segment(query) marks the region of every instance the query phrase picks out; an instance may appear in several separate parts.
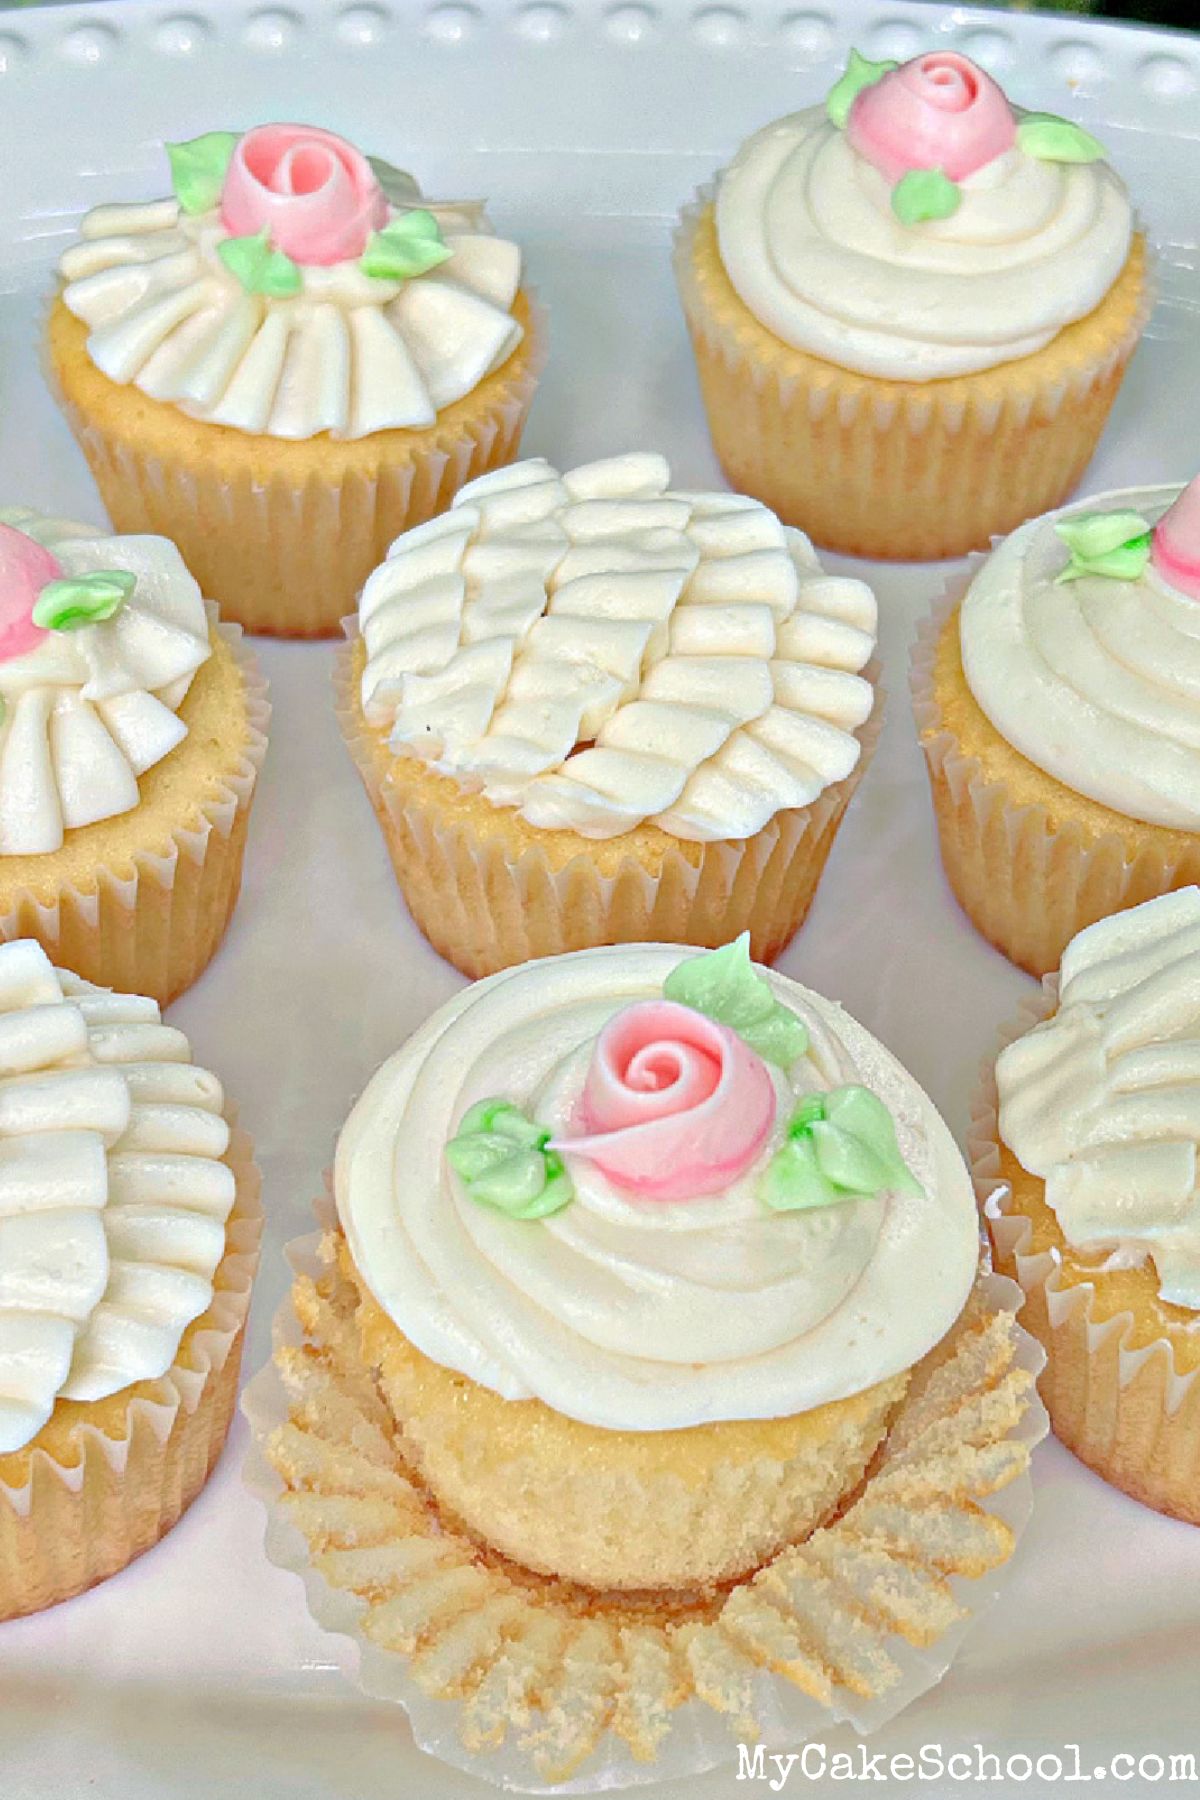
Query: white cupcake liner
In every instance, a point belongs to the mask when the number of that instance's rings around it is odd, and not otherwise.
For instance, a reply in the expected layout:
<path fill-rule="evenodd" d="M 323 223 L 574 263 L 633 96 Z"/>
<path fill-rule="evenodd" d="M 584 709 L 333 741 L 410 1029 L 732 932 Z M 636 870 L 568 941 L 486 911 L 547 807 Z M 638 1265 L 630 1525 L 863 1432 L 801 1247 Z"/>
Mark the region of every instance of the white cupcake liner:
<path fill-rule="evenodd" d="M 405 1708 L 418 1746 L 432 1757 L 503 1787 L 533 1794 L 583 1794 L 693 1776 L 733 1761 L 739 1736 L 773 1749 L 791 1748 L 844 1722 L 864 1737 L 885 1724 L 942 1678 L 965 1634 L 996 1597 L 1003 1568 L 1029 1517 L 1033 1500 L 1027 1454 L 1044 1437 L 1048 1423 L 1033 1386 L 1044 1361 L 1039 1345 L 1013 1321 L 1011 1377 L 1028 1390 L 1017 1423 L 999 1436 L 992 1450 L 1018 1447 L 1019 1474 L 972 1506 L 963 1495 L 937 1508 L 925 1497 L 908 1509 L 909 1520 L 946 1519 L 959 1505 L 977 1520 L 985 1513 L 1013 1533 L 1008 1555 L 988 1572 L 968 1578 L 948 1572 L 942 1586 L 958 1616 L 920 1647 L 881 1625 L 877 1614 L 867 1633 L 872 1653 L 892 1662 L 890 1687 L 861 1699 L 835 1680 L 824 1703 L 780 1675 L 746 1662 L 746 1683 L 734 1717 L 724 1716 L 694 1695 L 669 1711 L 669 1730 L 648 1761 L 609 1729 L 570 1775 L 548 1778 L 535 1730 L 511 1730 L 500 1747 L 477 1751 L 463 1743 L 464 1701 L 431 1697 L 411 1675 L 408 1658 L 379 1647 L 362 1630 L 366 1599 L 329 1585 L 316 1567 L 309 1543 L 278 1505 L 285 1486 L 266 1454 L 269 1440 L 290 1417 L 289 1401 L 273 1361 L 250 1383 L 241 1402 L 253 1433 L 244 1479 L 267 1509 L 266 1549 L 271 1562 L 302 1577 L 310 1610 L 320 1625 L 349 1639 L 346 1672 L 367 1694 Z M 897 1461 L 876 1468 L 860 1498 L 833 1528 L 829 1543 L 869 1541 L 854 1534 L 854 1514 L 872 1498 L 872 1485 L 889 1468 L 922 1469 L 913 1452 L 924 1428 L 941 1429 L 941 1455 L 946 1455 L 945 1422 L 956 1409 L 948 1401 L 911 1390 L 888 1435 Z M 1013 1312 L 1021 1297 L 1015 1283 L 982 1268 L 969 1311 L 979 1320 Z M 292 1243 L 286 1252 L 295 1274 L 317 1280 L 327 1272 L 319 1234 Z M 276 1316 L 275 1350 L 305 1342 L 289 1298 Z M 864 1626 L 848 1588 L 834 1591 L 829 1629 L 834 1635 L 850 1613 L 855 1631 Z M 898 1552 L 903 1573 L 911 1571 L 912 1546 Z M 316 1209 L 323 1224 L 333 1219 L 329 1197 Z M 957 1448 L 982 1441 L 964 1428 Z M 752 1589 L 753 1578 L 734 1587 L 744 1595 Z M 831 1585 L 816 1576 L 820 1591 L 827 1596 Z M 804 1546 L 784 1557 L 809 1554 Z"/>

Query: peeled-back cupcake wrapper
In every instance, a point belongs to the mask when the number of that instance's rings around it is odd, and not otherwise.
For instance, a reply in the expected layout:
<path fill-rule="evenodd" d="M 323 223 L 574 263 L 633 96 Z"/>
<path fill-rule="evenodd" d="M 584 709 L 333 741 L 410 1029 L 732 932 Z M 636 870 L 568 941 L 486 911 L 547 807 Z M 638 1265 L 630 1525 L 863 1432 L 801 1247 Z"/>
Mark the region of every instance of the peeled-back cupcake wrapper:
<path fill-rule="evenodd" d="M 987 779 L 978 758 L 962 754 L 952 733 L 943 728 L 933 681 L 939 638 L 985 559 L 983 552 L 972 558 L 968 572 L 949 583 L 918 632 L 911 657 L 910 678 L 915 717 L 927 763 L 945 871 L 959 902 L 982 934 L 1013 962 L 1038 978 L 1058 968 L 1064 949 L 1078 932 L 1096 920 L 1200 880 L 1200 835 L 1181 858 L 1169 858 L 1149 844 L 1134 848 L 1140 827 L 1130 820 L 1128 841 L 1115 833 L 1097 838 L 1075 822 L 1055 827 L 1044 805 L 1015 805 L 1005 784 Z"/>
<path fill-rule="evenodd" d="M 962 554 L 985 543 L 1009 513 L 1013 525 L 1060 502 L 1074 485 L 1089 457 L 1153 302 L 1148 279 L 1134 321 L 1102 357 L 1082 361 L 1055 380 L 1019 378 L 1012 363 L 964 379 L 979 386 L 979 399 L 970 403 L 946 395 L 962 382 L 881 382 L 809 356 L 813 376 L 806 395 L 798 395 L 799 377 L 766 369 L 748 332 L 717 318 L 695 270 L 696 236 L 711 214 L 715 189 L 709 184 L 683 212 L 675 237 L 673 265 L 696 356 L 715 448 L 732 485 L 763 500 L 789 522 L 801 525 L 818 545 L 852 554 L 918 560 Z M 995 454 L 1001 434 L 1019 433 L 1019 461 Z M 1004 388 L 1002 401 L 989 387 L 988 376 Z M 914 504 L 918 492 L 931 498 Z"/>
<path fill-rule="evenodd" d="M 245 1480 L 268 1509 L 267 1553 L 274 1563 L 303 1577 L 311 1613 L 324 1628 L 350 1638 L 361 1685 L 371 1696 L 404 1705 L 419 1747 L 449 1764 L 521 1792 L 585 1793 L 694 1775 L 734 1760 L 738 1738 L 785 1750 L 846 1721 L 861 1735 L 879 1728 L 942 1677 L 969 1626 L 988 1606 L 1033 1505 L 1027 1460 L 1048 1426 L 1033 1385 L 1044 1361 L 1040 1348 L 1016 1323 L 1017 1284 L 983 1269 L 956 1327 L 921 1365 L 863 1488 L 835 1522 L 718 1598 L 706 1614 L 667 1626 L 623 1597 L 588 1596 L 489 1557 L 437 1516 L 386 1436 L 386 1410 L 358 1349 L 352 1310 L 322 1233 L 288 1247 L 298 1285 L 275 1319 L 275 1360 L 248 1386 L 242 1403 L 254 1434 Z M 522 1703 L 521 1646 L 540 1646 L 540 1708 Z M 280 1433 L 305 1477 L 288 1493 L 270 1458 Z M 317 1516 L 340 1519 L 344 1550 L 304 1535 Z M 382 1591 L 372 1546 L 393 1550 L 394 1586 Z M 354 1590 L 355 1544 L 376 1572 Z M 335 1219 L 328 1194 L 316 1210 L 326 1231 Z"/>
<path fill-rule="evenodd" d="M 1095 1286 L 1087 1282 L 1064 1285 L 1060 1279 L 1061 1259 L 1054 1251 L 1032 1252 L 1030 1221 L 1011 1209 L 1013 1194 L 1001 1175 L 995 1058 L 989 1060 L 972 1110 L 967 1149 L 976 1189 L 1000 1256 L 1012 1265 L 1025 1296 L 1024 1316 L 1048 1352 L 1040 1386 L 1056 1434 L 1082 1460 L 1103 1476 L 1115 1460 L 1149 1472 L 1152 1466 L 1169 1469 L 1172 1489 L 1182 1494 L 1200 1495 L 1200 1369 L 1179 1371 L 1171 1341 L 1165 1337 L 1134 1347 L 1135 1318 L 1127 1309 L 1102 1320 L 1095 1317 Z M 1014 1021 L 999 1036 L 996 1055 L 1057 1010 L 1059 982 L 1056 974 L 1044 978 L 1040 995 L 1027 999 Z M 1154 1494 L 1137 1495 L 1154 1506 Z"/>
<path fill-rule="evenodd" d="M 856 734 L 862 747 L 858 763 L 848 778 L 827 788 L 809 807 L 780 812 L 753 838 L 704 844 L 702 861 L 693 864 L 683 852 L 665 857 L 661 873 L 653 874 L 630 856 L 616 876 L 603 875 L 585 849 L 560 868 L 532 847 L 513 862 L 498 844 L 479 845 L 466 830 L 439 824 L 436 799 L 428 810 L 405 805 L 386 780 L 377 740 L 369 733 L 359 704 L 354 659 L 357 619 L 342 621 L 349 643 L 336 659 L 334 681 L 338 722 L 382 828 L 403 895 L 420 929 L 439 953 L 474 979 L 530 959 L 607 943 L 661 941 L 717 947 L 749 928 L 755 960 L 771 962 L 806 918 L 842 816 L 871 761 L 882 727 L 884 694 L 877 662 L 862 671 L 876 693 L 871 715 Z"/>
<path fill-rule="evenodd" d="M 98 866 L 94 887 L 85 892 L 65 883 L 49 904 L 26 888 L 0 915 L 0 940 L 36 937 L 53 961 L 102 986 L 152 997 L 164 1006 L 196 980 L 219 946 L 238 895 L 250 807 L 266 748 L 270 711 L 265 680 L 237 625 L 216 624 L 216 608 L 208 602 L 210 621 L 229 647 L 244 681 L 248 734 L 238 766 L 197 810 L 198 825 L 173 831 L 169 854 L 133 851 L 130 876 Z"/>
<path fill-rule="evenodd" d="M 83 1422 L 74 1437 L 79 1459 L 66 1467 L 36 1441 L 27 1456 L 28 1476 L 19 1486 L 10 1486 L 0 1474 L 0 1619 L 20 1616 L 60 1602 L 110 1576 L 162 1539 L 203 1486 L 224 1444 L 235 1406 L 241 1351 L 263 1225 L 261 1182 L 250 1141 L 230 1108 L 225 1114 L 234 1129 L 225 1159 L 236 1175 L 236 1196 L 212 1302 L 206 1314 L 186 1331 L 180 1360 L 152 1386 L 153 1397 L 140 1394 L 128 1401 L 123 1429 L 116 1435 Z M 106 1422 L 113 1402 L 104 1402 Z"/>
<path fill-rule="evenodd" d="M 216 456 L 208 463 L 160 460 L 101 428 L 67 400 L 45 353 L 45 374 L 85 455 L 113 525 L 119 533 L 158 533 L 175 541 L 204 592 L 218 598 L 223 614 L 252 632 L 305 637 L 337 635 L 343 614 L 354 604 L 363 581 L 398 534 L 446 509 L 462 484 L 513 460 L 546 356 L 546 315 L 532 289 L 521 289 L 530 309 L 526 336 L 510 361 L 521 366 L 499 383 L 496 395 L 457 431 L 439 421 L 424 430 L 386 434 L 407 439 L 404 459 L 384 464 L 373 478 L 359 474 L 325 482 L 315 469 L 302 484 L 282 477 L 230 479 Z"/>

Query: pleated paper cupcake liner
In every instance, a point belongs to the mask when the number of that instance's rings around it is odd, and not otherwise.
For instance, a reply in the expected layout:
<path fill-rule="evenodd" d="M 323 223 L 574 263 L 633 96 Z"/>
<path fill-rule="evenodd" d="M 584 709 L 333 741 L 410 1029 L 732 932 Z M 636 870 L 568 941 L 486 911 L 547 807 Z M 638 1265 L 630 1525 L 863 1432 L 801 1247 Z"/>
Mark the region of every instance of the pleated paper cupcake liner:
<path fill-rule="evenodd" d="M 63 882 L 48 899 L 46 890 L 18 889 L 0 903 L 0 940 L 30 937 L 39 940 L 52 961 L 98 985 L 152 997 L 165 1006 L 198 979 L 220 945 L 239 894 L 250 809 L 266 748 L 270 711 L 265 680 L 237 625 L 216 624 L 216 609 L 209 604 L 210 621 L 231 652 L 243 679 L 248 729 L 239 756 L 223 774 L 218 789 L 195 807 L 195 825 L 173 829 L 167 850 L 134 849 L 125 867 L 98 866 L 85 887 Z"/>
<path fill-rule="evenodd" d="M 939 640 L 984 558 L 974 557 L 969 573 L 950 584 L 918 631 L 911 659 L 911 690 L 917 727 L 926 759 L 945 872 L 958 901 L 979 931 L 1012 962 L 1038 978 L 1057 969 L 1067 944 L 1088 924 L 1200 879 L 1200 835 L 1179 855 L 1165 854 L 1154 840 L 1154 829 L 1133 822 L 1099 835 L 1075 820 L 1057 824 L 1044 805 L 1017 804 L 1005 783 L 987 777 L 978 758 L 964 753 L 953 733 L 944 726 L 933 679 Z"/>
<path fill-rule="evenodd" d="M 1063 1281 L 1061 1250 L 1035 1248 L 1033 1226 L 1002 1177 L 994 1062 L 989 1065 L 974 1104 L 968 1142 L 972 1170 L 999 1266 L 1018 1281 L 1025 1297 L 1020 1319 L 1046 1351 L 1046 1364 L 1038 1385 L 1055 1434 L 1078 1458 L 1107 1481 L 1154 1509 L 1200 1525 L 1200 1368 L 1181 1372 L 1169 1337 L 1148 1338 L 1130 1310 L 1098 1317 L 1096 1283 Z M 996 1054 L 1055 1012 L 1058 1000 L 1058 977 L 1052 975 L 1001 1035 Z"/>
<path fill-rule="evenodd" d="M 321 476 L 322 460 L 310 443 L 258 438 L 182 418 L 189 435 L 169 454 L 153 454 L 135 425 L 113 430 L 64 391 L 62 377 L 47 357 L 47 377 L 84 452 L 115 531 L 162 534 L 174 541 L 205 593 L 219 597 L 223 615 L 253 632 L 300 637 L 337 636 L 341 619 L 355 604 L 362 585 L 398 534 L 444 511 L 464 483 L 513 460 L 546 355 L 546 317 L 534 294 L 523 289 L 525 338 L 506 364 L 427 429 L 384 433 L 376 461 L 331 478 Z M 343 447 L 329 443 L 329 460 Z"/>
<path fill-rule="evenodd" d="M 226 1158 L 236 1177 L 237 1197 L 227 1227 L 225 1255 L 214 1277 L 214 1298 L 209 1310 L 186 1331 L 175 1365 L 161 1378 L 91 1405 L 64 1403 L 73 1416 L 69 1436 L 56 1432 L 54 1453 L 39 1439 L 27 1451 L 0 1459 L 0 1621 L 43 1610 L 102 1582 L 160 1541 L 199 1493 L 219 1458 L 234 1413 L 244 1334 L 263 1223 L 259 1178 L 249 1137 L 235 1125 Z M 70 1457 L 60 1455 L 63 1442 L 70 1442 Z"/>
<path fill-rule="evenodd" d="M 382 829 L 400 888 L 416 924 L 436 950 L 463 973 L 476 979 L 537 957 L 622 942 L 674 942 L 715 949 L 749 929 L 754 960 L 769 964 L 787 945 L 808 914 L 841 819 L 873 756 L 881 730 L 884 697 L 877 664 L 863 671 L 876 690 L 872 715 L 857 734 L 863 749 L 854 771 L 805 808 L 780 812 L 753 838 L 698 844 L 671 841 L 657 867 L 650 868 L 632 849 L 609 874 L 600 865 L 609 849 L 565 831 L 532 835 L 512 811 L 494 809 L 485 839 L 445 804 L 446 781 L 434 775 L 404 793 L 390 775 L 396 759 L 383 738 L 369 729 L 358 701 L 357 621 L 345 620 L 348 644 L 337 656 L 334 677 L 336 710 L 342 731 Z"/>
<path fill-rule="evenodd" d="M 406 1708 L 418 1746 L 433 1757 L 508 1788 L 537 1793 L 586 1793 L 694 1775 L 734 1760 L 738 1739 L 782 1750 L 846 1722 L 861 1736 L 879 1728 L 943 1676 L 968 1628 L 989 1606 L 1032 1507 L 1029 1454 L 1047 1428 L 1034 1388 L 1042 1351 L 1015 1322 L 1016 1284 L 983 1269 L 960 1321 L 917 1370 L 872 1470 L 835 1520 L 707 1602 L 587 1592 L 534 1574 L 479 1546 L 438 1509 L 401 1453 L 397 1428 L 360 1350 L 350 1289 L 338 1269 L 334 1239 L 327 1231 L 289 1247 L 297 1284 L 276 1320 L 274 1361 L 249 1386 L 242 1402 L 255 1438 L 245 1476 L 268 1510 L 267 1553 L 275 1564 L 303 1576 L 311 1613 L 324 1628 L 347 1637 L 362 1689 Z M 317 1212 L 328 1227 L 333 1211 L 327 1198 Z"/>
<path fill-rule="evenodd" d="M 991 537 L 1061 503 L 1076 485 L 1095 447 L 1151 306 L 1143 238 L 1137 237 L 1125 271 L 1100 307 L 1034 355 L 969 376 L 926 382 L 900 382 L 856 374 L 784 344 L 749 312 L 728 281 L 717 248 L 712 187 L 704 187 L 683 214 L 675 237 L 674 268 L 693 345 L 714 448 L 732 488 L 758 498 L 822 547 L 870 558 L 920 560 L 953 556 L 986 546 Z"/>

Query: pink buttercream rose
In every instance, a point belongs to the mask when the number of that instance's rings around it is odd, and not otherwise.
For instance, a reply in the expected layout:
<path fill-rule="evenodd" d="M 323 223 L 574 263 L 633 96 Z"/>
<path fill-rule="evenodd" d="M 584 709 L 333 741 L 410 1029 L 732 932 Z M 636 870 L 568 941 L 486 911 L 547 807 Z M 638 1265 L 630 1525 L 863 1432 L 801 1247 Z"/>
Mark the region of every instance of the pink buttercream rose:
<path fill-rule="evenodd" d="M 1200 600 L 1200 476 L 1197 476 L 1183 491 L 1160 520 L 1153 534 L 1151 558 L 1154 567 L 1170 585 L 1195 600 Z"/>
<path fill-rule="evenodd" d="M 685 1006 L 665 1000 L 634 1004 L 618 1013 L 600 1033 L 576 1114 L 581 1135 L 558 1139 L 551 1148 L 590 1160 L 616 1185 L 646 1199 L 671 1201 L 719 1192 L 751 1166 L 765 1142 L 776 1113 L 776 1088 L 763 1062 L 734 1031 Z"/>
<path fill-rule="evenodd" d="M 0 524 L 0 661 L 7 661 L 24 655 L 37 648 L 48 633 L 32 621 L 33 608 L 43 588 L 63 575 L 61 565 L 48 549 L 26 534 L 7 524 Z"/>
<path fill-rule="evenodd" d="M 846 130 L 852 146 L 895 184 L 911 170 L 939 169 L 952 181 L 960 181 L 1007 151 L 1016 142 L 1016 122 L 1004 92 L 986 73 L 966 57 L 954 52 L 932 52 L 911 60 L 858 93 L 851 107 Z"/>
<path fill-rule="evenodd" d="M 290 124 L 273 124 L 252 129 L 241 138 L 230 161 L 220 201 L 221 221 L 232 237 L 251 236 L 267 229 L 271 246 L 301 265 L 327 265 L 360 257 L 371 233 L 387 223 L 388 204 L 366 158 L 343 138 L 319 128 Z"/>

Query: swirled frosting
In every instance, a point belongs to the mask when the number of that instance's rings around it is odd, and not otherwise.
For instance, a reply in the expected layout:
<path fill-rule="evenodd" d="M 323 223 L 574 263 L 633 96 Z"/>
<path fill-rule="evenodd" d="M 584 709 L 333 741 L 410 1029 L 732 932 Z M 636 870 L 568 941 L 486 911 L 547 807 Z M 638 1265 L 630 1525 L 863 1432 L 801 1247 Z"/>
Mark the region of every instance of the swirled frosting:
<path fill-rule="evenodd" d="M 424 428 L 509 358 L 524 334 L 512 311 L 522 270 L 518 247 L 493 235 L 479 203 L 426 204 L 411 177 L 376 163 L 381 226 L 424 209 L 433 214 L 450 255 L 434 269 L 401 280 L 367 274 L 357 257 L 294 266 L 295 292 L 276 294 L 248 291 L 219 253 L 234 238 L 219 205 L 190 214 L 175 199 L 95 208 L 82 221 L 81 237 L 60 260 L 64 304 L 88 326 L 87 353 L 104 374 L 204 421 L 288 440 L 324 434 L 347 440 L 394 428 Z M 303 133 L 304 127 L 273 127 L 269 131 Z"/>
<path fill-rule="evenodd" d="M 1136 1265 L 1152 1257 L 1163 1299 L 1200 1313 L 1200 889 L 1193 886 L 1100 921 L 1076 936 L 1063 955 L 1058 1012 L 1001 1053 L 997 1066 L 1000 1135 L 1024 1168 L 1045 1181 L 1046 1197 L 1070 1246 L 1103 1257 L 1108 1267 Z"/>
<path fill-rule="evenodd" d="M 629 453 L 560 474 L 541 459 L 524 461 L 465 485 L 446 514 L 401 536 L 363 588 L 358 616 L 367 654 L 360 697 L 369 722 L 389 728 L 392 749 L 419 758 L 537 826 L 611 838 L 647 819 L 678 838 L 704 840 L 752 836 L 780 810 L 803 807 L 855 768 L 874 690 L 860 674 L 875 646 L 876 601 L 864 582 L 824 575 L 807 539 L 757 502 L 730 494 L 671 491 L 668 466 L 659 455 Z"/>
<path fill-rule="evenodd" d="M 782 341 L 844 368 L 884 378 L 918 381 L 967 374 L 1030 355 L 1096 307 L 1117 278 L 1129 252 L 1133 222 L 1126 190 L 1108 164 L 1045 161 L 1014 145 L 961 179 L 961 201 L 949 216 L 903 225 L 892 206 L 892 181 L 818 106 L 765 127 L 745 144 L 719 180 L 715 210 L 721 259 L 734 289 L 754 316 Z"/>
<path fill-rule="evenodd" d="M 0 1455 L 24 1449 L 50 1417 L 59 1398 L 94 1402 L 167 1372 L 176 1357 L 184 1330 L 209 1307 L 235 1193 L 233 1171 L 221 1160 L 229 1142 L 220 1083 L 191 1062 L 187 1038 L 162 1022 L 153 1000 L 103 991 L 52 967 L 40 945 L 26 939 L 0 946 Z"/>
<path fill-rule="evenodd" d="M 536 1222 L 508 1217 L 470 1199 L 443 1154 L 465 1113 L 488 1096 L 502 1092 L 559 1140 L 570 1134 L 598 1035 L 622 1006 L 657 998 L 681 958 L 678 946 L 623 946 L 577 953 L 512 969 L 470 987 L 438 1012 L 373 1078 L 342 1132 L 336 1162 L 336 1203 L 358 1271 L 385 1312 L 424 1354 L 509 1399 L 537 1397 L 555 1410 L 601 1428 L 646 1431 L 692 1426 L 716 1419 L 782 1416 L 854 1394 L 916 1362 L 950 1328 L 972 1284 L 978 1255 L 978 1221 L 963 1159 L 930 1102 L 884 1048 L 835 1005 L 766 970 L 773 993 L 808 1027 L 810 1048 L 786 1070 L 771 1068 L 779 1100 L 774 1124 L 753 1166 L 718 1193 L 678 1200 L 633 1197 L 584 1157 L 567 1157 L 575 1192 L 570 1205 Z M 798 1095 L 847 1082 L 868 1086 L 892 1110 L 903 1155 L 924 1190 L 921 1195 L 887 1193 L 812 1211 L 772 1212 L 757 1191 Z"/>
<path fill-rule="evenodd" d="M 1063 784 L 1127 817 L 1187 831 L 1200 830 L 1200 603 L 1171 585 L 1151 560 L 1135 580 L 1089 574 L 1065 584 L 1059 581 L 1069 554 L 1054 525 L 1099 510 L 1129 509 L 1153 526 L 1181 491 L 1174 487 L 1132 489 L 1111 493 L 1026 523 L 999 544 L 977 572 L 962 605 L 959 627 L 964 671 L 972 694 L 996 730 L 1029 761 Z"/>
<path fill-rule="evenodd" d="M 138 778 L 168 755 L 188 733 L 178 711 L 195 672 L 211 655 L 208 618 L 201 594 L 174 545 L 159 536 L 108 536 L 86 525 L 41 516 L 25 508 L 0 508 L 0 526 L 9 527 L 49 550 L 65 576 L 85 577 L 101 571 L 122 571 L 135 578 L 132 590 L 115 615 L 102 622 L 39 633 L 33 647 L 5 658 L 0 645 L 0 855 L 35 855 L 59 849 L 66 831 L 123 813 L 138 805 Z M 12 597 L 0 592 L 0 608 Z"/>

